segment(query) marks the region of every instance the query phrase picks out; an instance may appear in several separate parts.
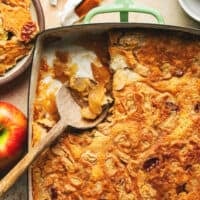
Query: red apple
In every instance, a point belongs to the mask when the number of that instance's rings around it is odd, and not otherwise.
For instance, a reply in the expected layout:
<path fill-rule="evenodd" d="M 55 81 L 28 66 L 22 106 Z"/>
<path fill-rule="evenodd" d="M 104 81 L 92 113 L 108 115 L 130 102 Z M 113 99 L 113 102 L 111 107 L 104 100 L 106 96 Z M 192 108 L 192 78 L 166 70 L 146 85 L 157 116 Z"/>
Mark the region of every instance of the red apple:
<path fill-rule="evenodd" d="M 9 103 L 5 102 L 0 102 L 0 170 L 2 170 L 9 167 L 18 159 L 21 153 L 24 146 L 24 143 L 26 139 L 27 127 L 27 120 L 24 114 L 17 108 L 13 105 Z"/>

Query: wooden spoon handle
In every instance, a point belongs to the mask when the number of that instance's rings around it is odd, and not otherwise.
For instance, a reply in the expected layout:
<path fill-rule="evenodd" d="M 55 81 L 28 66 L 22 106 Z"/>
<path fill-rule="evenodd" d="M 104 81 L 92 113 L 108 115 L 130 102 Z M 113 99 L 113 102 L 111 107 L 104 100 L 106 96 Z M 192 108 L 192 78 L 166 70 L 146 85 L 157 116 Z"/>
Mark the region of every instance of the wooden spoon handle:
<path fill-rule="evenodd" d="M 43 150 L 51 145 L 53 141 L 55 141 L 58 136 L 63 132 L 66 127 L 66 122 L 65 122 L 61 120 L 47 133 L 47 136 L 42 139 L 39 143 L 39 144 L 32 148 L 18 163 L 0 182 L 0 197 L 9 189 L 24 172 L 40 153 L 42 153 Z"/>

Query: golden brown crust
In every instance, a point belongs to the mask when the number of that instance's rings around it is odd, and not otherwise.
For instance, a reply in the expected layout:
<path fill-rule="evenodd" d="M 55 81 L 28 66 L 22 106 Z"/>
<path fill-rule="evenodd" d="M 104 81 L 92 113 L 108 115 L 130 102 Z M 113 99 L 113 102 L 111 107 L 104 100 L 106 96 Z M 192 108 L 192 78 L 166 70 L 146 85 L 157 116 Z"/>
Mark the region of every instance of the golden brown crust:
<path fill-rule="evenodd" d="M 80 199 L 123 200 L 188 200 L 199 199 L 200 177 L 200 92 L 199 56 L 200 51 L 199 38 L 172 33 L 150 32 L 138 31 L 129 31 L 125 33 L 119 31 L 110 33 L 110 44 L 109 48 L 111 60 L 110 66 L 114 68 L 113 73 L 107 82 L 113 84 L 112 91 L 114 103 L 106 120 L 93 130 L 76 133 L 72 130 L 67 134 L 62 136 L 55 145 L 51 146 L 36 162 L 33 167 L 33 195 L 35 200 L 55 199 L 62 200 Z M 52 73 L 46 64 L 43 64 L 40 79 L 44 78 L 45 73 Z M 100 70 L 93 65 L 95 77 L 102 83 Z M 169 77 L 159 68 L 165 62 L 169 63 L 164 70 L 169 70 Z M 108 77 L 106 69 L 102 68 L 103 77 Z M 49 123 L 40 121 L 43 129 Z M 181 69 L 181 75 L 174 73 L 177 69 Z M 174 70 L 170 71 L 172 65 Z M 42 86 L 40 81 L 38 87 Z M 38 122 L 37 117 L 34 122 Z M 37 131 L 32 133 L 36 135 Z M 186 56 L 183 52 L 187 52 Z"/>
<path fill-rule="evenodd" d="M 153 30 L 147 33 L 139 31 L 133 33 L 130 31 L 124 32 L 117 33 L 113 32 L 110 33 L 110 52 L 112 55 L 116 53 L 112 51 L 118 51 L 118 54 L 123 54 L 130 68 L 134 69 L 140 74 L 148 77 L 152 81 L 167 79 L 173 76 L 179 77 L 183 76 L 186 71 L 194 66 L 198 62 L 199 58 L 199 53 L 200 43 L 198 39 L 192 38 L 186 35 L 182 34 L 165 33 L 164 31 L 160 31 L 157 35 Z"/>
<path fill-rule="evenodd" d="M 30 44 L 28 47 L 26 44 L 26 46 L 22 43 L 13 39 L 14 40 L 4 41 L 0 42 L 0 75 L 2 75 L 8 70 L 16 64 L 17 60 L 18 60 L 28 54 L 31 48 Z"/>
<path fill-rule="evenodd" d="M 11 32 L 21 41 L 28 42 L 34 37 L 37 31 L 37 28 L 35 23 L 33 23 L 31 18 L 30 11 L 27 10 L 27 9 L 20 7 L 13 7 L 0 3 L 0 9 L 3 26 L 6 31 Z"/>
<path fill-rule="evenodd" d="M 0 2 L 4 3 L 11 6 L 15 7 L 19 6 L 27 9 L 30 9 L 30 0 L 0 0 Z"/>

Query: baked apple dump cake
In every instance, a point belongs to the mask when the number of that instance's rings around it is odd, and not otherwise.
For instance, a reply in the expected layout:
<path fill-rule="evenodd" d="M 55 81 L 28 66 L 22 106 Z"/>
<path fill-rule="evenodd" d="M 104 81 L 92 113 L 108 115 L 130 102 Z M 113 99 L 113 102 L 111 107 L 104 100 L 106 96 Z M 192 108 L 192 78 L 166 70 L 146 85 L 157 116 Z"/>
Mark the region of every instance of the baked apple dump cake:
<path fill-rule="evenodd" d="M 114 101 L 106 119 L 95 128 L 87 131 L 67 130 L 58 141 L 42 154 L 32 167 L 33 199 L 38 200 L 128 200 L 186 200 L 199 199 L 200 181 L 200 42 L 199 37 L 186 34 L 172 32 L 136 30 L 111 30 L 107 36 L 107 42 L 97 39 L 93 41 L 90 37 L 90 42 L 67 47 L 63 50 L 56 50 L 53 61 L 49 61 L 47 57 L 43 56 L 40 69 L 36 97 L 34 105 L 33 136 L 33 146 L 37 143 L 59 119 L 55 103 L 55 95 L 62 83 L 70 87 L 74 96 L 79 102 L 82 107 L 82 116 L 88 119 L 94 119 L 101 111 L 104 104 L 109 101 Z"/>
<path fill-rule="evenodd" d="M 22 58 L 30 52 L 31 46 L 30 42 L 36 34 L 37 30 L 37 25 L 33 22 L 32 17 L 30 11 L 30 0 L 0 0 L 0 76 L 3 76 L 7 71 L 15 66 L 17 61 Z"/>

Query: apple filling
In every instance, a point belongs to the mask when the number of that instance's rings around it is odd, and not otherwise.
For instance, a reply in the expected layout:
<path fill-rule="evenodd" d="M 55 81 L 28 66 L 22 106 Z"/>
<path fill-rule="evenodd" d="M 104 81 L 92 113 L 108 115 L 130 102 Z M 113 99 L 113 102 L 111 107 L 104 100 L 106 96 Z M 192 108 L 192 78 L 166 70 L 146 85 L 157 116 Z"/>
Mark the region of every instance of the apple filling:
<path fill-rule="evenodd" d="M 74 98 L 77 102 L 82 108 L 81 112 L 83 117 L 88 120 L 92 120 L 96 118 L 101 113 L 104 106 L 105 105 L 112 102 L 112 99 L 110 93 L 110 83 L 111 73 L 108 67 L 104 65 L 99 59 L 96 54 L 84 47 L 78 46 L 71 47 L 71 46 L 64 51 L 55 51 L 55 55 L 50 61 L 44 56 L 41 62 L 40 74 L 38 82 L 38 88 L 37 93 L 38 99 L 37 97 L 35 101 L 34 118 L 34 124 L 33 128 L 36 132 L 46 132 L 55 124 L 59 117 L 57 111 L 55 101 L 55 96 L 57 92 L 61 86 L 63 84 L 70 88 L 72 94 Z M 37 142 L 39 137 L 46 134 L 35 134 L 36 139 L 32 140 Z M 46 92 L 44 96 L 44 91 Z M 69 50 L 72 49 L 72 52 Z"/>

